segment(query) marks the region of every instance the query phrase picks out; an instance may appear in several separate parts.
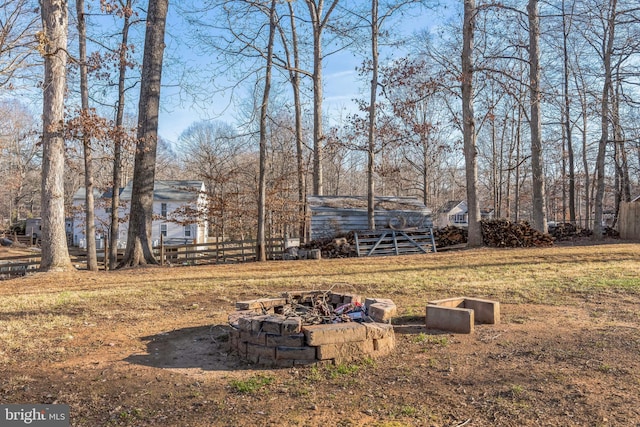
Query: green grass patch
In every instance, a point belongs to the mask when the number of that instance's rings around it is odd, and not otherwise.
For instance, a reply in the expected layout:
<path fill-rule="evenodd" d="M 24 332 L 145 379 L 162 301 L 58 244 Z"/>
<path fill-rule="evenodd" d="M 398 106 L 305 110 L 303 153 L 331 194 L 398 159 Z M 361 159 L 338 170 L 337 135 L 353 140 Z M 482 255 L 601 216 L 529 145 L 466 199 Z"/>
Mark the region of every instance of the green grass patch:
<path fill-rule="evenodd" d="M 234 392 L 244 394 L 249 394 L 254 393 L 273 383 L 274 378 L 270 376 L 261 375 L 257 375 L 243 380 L 234 379 L 229 382 L 229 385 Z"/>

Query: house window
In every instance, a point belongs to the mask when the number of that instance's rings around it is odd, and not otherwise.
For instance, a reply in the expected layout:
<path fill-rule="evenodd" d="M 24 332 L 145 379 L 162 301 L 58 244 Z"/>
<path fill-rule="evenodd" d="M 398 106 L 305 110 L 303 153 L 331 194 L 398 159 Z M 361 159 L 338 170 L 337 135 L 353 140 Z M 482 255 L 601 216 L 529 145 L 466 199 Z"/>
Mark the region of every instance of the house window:
<path fill-rule="evenodd" d="M 163 218 L 167 218 L 167 203 L 161 203 L 161 217 Z"/>
<path fill-rule="evenodd" d="M 467 223 L 467 214 L 460 213 L 450 216 L 452 223 L 457 224 L 462 224 Z"/>
<path fill-rule="evenodd" d="M 160 232 L 163 237 L 166 237 L 167 235 L 167 225 L 165 224 L 161 224 Z"/>
<path fill-rule="evenodd" d="M 191 237 L 191 225 L 185 225 L 184 228 L 184 237 Z"/>

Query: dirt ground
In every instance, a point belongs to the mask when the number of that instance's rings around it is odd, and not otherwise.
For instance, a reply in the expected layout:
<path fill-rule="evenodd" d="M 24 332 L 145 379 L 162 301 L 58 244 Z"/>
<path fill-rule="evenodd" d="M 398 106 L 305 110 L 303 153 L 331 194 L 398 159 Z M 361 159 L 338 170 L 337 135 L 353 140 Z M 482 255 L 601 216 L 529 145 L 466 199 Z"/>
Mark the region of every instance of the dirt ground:
<path fill-rule="evenodd" d="M 183 426 L 617 426 L 640 426 L 640 297 L 636 294 L 601 293 L 579 297 L 570 304 L 501 304 L 501 324 L 476 326 L 475 334 L 465 335 L 427 331 L 421 315 L 407 312 L 401 307 L 415 304 L 416 295 L 393 296 L 401 312 L 394 322 L 398 346 L 391 356 L 335 367 L 280 369 L 263 369 L 247 364 L 228 351 L 226 317 L 240 294 L 214 295 L 204 290 L 181 299 L 178 304 L 141 308 L 146 314 L 132 319 L 115 310 L 111 316 L 98 317 L 61 305 L 69 316 L 77 316 L 83 321 L 43 329 L 40 336 L 48 343 L 48 348 L 0 347 L 4 362 L 0 366 L 0 403 L 58 403 L 70 405 L 72 425 Z M 26 308 L 2 315 L 0 326 L 11 327 L 10 319 L 37 316 Z M 8 281 L 6 287 L 21 287 L 25 282 Z M 138 302 L 122 302 L 133 311 Z M 163 269 L 143 274 L 167 274 Z"/>

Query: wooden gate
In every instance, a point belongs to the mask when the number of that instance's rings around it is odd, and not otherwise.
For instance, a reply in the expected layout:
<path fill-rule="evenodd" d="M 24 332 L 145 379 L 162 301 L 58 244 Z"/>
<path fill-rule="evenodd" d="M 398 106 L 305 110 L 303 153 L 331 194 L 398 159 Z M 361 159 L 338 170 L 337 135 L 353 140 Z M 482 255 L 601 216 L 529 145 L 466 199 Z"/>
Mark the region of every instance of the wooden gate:
<path fill-rule="evenodd" d="M 358 256 L 373 256 L 414 254 L 436 252 L 435 242 L 431 228 L 427 229 L 413 230 L 387 230 L 365 231 L 355 232 L 355 238 L 356 248 Z"/>

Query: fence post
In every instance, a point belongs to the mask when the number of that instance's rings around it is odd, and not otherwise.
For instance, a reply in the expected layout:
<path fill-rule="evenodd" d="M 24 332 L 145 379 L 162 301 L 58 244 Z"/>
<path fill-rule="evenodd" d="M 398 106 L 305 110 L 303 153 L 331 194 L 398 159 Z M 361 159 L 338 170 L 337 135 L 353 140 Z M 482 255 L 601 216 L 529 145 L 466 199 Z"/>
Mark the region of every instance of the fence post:
<path fill-rule="evenodd" d="M 165 251 L 163 238 L 163 234 L 161 232 L 160 237 L 160 265 L 162 266 L 164 265 Z"/>
<path fill-rule="evenodd" d="M 109 270 L 108 262 L 109 246 L 109 240 L 108 240 L 105 235 L 104 240 L 105 241 L 104 248 L 104 256 L 103 258 L 104 270 L 107 271 Z"/>

